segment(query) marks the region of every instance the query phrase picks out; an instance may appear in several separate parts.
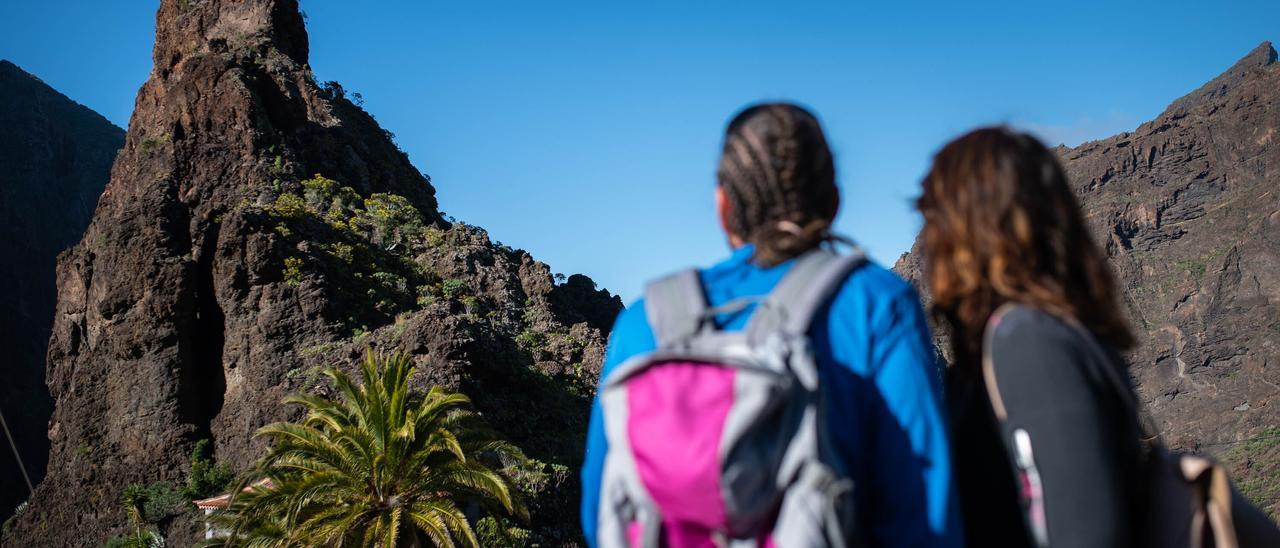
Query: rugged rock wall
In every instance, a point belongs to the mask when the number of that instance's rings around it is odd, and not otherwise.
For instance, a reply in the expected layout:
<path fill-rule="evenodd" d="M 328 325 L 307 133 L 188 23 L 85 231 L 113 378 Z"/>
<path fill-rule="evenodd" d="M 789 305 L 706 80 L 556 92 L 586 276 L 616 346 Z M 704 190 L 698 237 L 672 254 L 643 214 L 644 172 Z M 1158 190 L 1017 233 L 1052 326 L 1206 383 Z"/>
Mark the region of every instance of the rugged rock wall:
<path fill-rule="evenodd" d="M 0 409 L 9 425 L 34 483 L 43 478 L 49 445 L 45 433 L 53 405 L 44 384 L 45 355 L 53 318 L 56 293 L 54 270 L 57 254 L 78 241 L 89 222 L 98 198 L 107 182 L 113 160 L 124 139 L 124 131 L 91 110 L 76 103 L 8 61 L 0 60 L 0 281 L 0 346 L 6 353 L 0 385 Z M 28 489 L 6 440 L 0 446 L 0 518 L 7 517 L 16 506 L 28 497 Z"/>
<path fill-rule="evenodd" d="M 533 494 L 534 523 L 548 542 L 573 538 L 575 484 L 567 466 L 574 466 L 607 329 L 621 302 L 581 275 L 558 283 L 548 268 L 524 252 L 493 243 L 482 230 L 441 218 L 431 186 L 370 116 L 345 98 L 340 85 L 316 83 L 308 66 L 307 34 L 295 0 L 162 0 L 158 13 L 153 73 L 139 92 L 125 144 L 84 239 L 58 259 L 58 305 L 49 350 L 48 385 L 56 405 L 48 433 L 52 444 L 48 473 L 6 545 L 76 546 L 100 543 L 127 525 L 119 494 L 129 482 L 183 481 L 194 442 L 212 438 L 217 459 L 243 469 L 261 454 L 264 445 L 250 436 L 260 426 L 298 413 L 279 404 L 285 394 L 321 389 L 314 371 L 320 366 L 351 361 L 369 346 L 407 351 L 418 366 L 417 384 L 440 383 L 466 391 L 497 428 L 547 466 L 524 487 Z M 198 529 L 188 511 L 159 524 L 173 545 L 188 545 Z"/>
<path fill-rule="evenodd" d="M 1274 514 L 1280 511 L 1280 247 L 1280 65 L 1271 44 L 1265 42 L 1219 77 L 1177 101 L 1153 121 L 1111 138 L 1057 150 L 1082 203 L 1097 242 L 1105 247 L 1120 278 L 1131 319 L 1142 345 L 1129 356 L 1138 390 L 1170 445 L 1217 454 L 1232 465 L 1242 489 Z M 922 274 L 918 249 L 898 261 L 896 270 L 919 284 Z"/>

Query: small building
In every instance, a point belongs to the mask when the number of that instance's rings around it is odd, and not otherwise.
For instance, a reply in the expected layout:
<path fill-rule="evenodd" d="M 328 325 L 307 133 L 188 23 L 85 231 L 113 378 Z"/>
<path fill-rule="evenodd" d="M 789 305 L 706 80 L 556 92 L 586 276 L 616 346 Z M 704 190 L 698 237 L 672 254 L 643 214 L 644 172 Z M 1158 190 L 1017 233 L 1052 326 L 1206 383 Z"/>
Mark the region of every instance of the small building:
<path fill-rule="evenodd" d="M 219 496 L 192 501 L 204 514 L 206 518 L 215 512 L 224 509 L 229 505 L 231 498 L 231 493 L 227 493 Z M 205 539 L 208 540 L 228 535 L 230 531 L 219 529 L 207 519 L 205 521 Z M 270 479 L 264 478 L 245 488 L 242 492 L 246 492 L 252 489 L 259 488 L 270 489 L 273 485 Z"/>

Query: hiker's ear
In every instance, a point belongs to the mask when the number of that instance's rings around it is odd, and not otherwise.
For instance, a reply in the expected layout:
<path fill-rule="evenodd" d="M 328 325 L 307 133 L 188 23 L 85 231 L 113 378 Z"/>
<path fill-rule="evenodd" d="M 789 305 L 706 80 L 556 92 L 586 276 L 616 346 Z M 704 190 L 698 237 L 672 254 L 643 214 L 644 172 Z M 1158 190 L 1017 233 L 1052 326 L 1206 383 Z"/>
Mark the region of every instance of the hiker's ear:
<path fill-rule="evenodd" d="M 729 219 L 732 212 L 730 204 L 721 185 L 716 185 L 715 197 L 717 212 L 721 227 L 728 239 L 730 246 L 735 249 L 742 246 L 744 242 L 741 237 L 733 233 L 730 227 Z"/>

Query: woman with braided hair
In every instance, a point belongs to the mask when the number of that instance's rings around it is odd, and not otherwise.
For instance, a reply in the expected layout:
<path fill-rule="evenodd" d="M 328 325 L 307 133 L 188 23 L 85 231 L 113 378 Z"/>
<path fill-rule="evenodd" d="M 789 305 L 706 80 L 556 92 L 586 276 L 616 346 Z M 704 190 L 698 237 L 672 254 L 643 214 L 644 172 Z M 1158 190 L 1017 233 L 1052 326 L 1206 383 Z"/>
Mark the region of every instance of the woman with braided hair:
<path fill-rule="evenodd" d="M 843 539 L 835 545 L 862 540 L 872 546 L 960 546 L 959 516 L 954 497 L 947 428 L 939 386 L 940 372 L 928 326 L 914 289 L 886 268 L 862 260 L 840 276 L 805 328 L 816 366 L 828 455 L 853 483 L 852 498 L 859 539 Z M 755 313 L 765 309 L 758 298 L 770 294 L 789 271 L 815 249 L 830 248 L 839 239 L 831 230 L 840 202 L 832 156 L 817 118 L 794 104 L 772 103 L 749 107 L 731 120 L 725 135 L 715 195 L 720 221 L 732 251 L 728 259 L 696 272 L 695 300 L 709 311 L 702 317 L 718 331 L 742 331 Z M 611 438 L 606 436 L 607 413 L 598 396 L 592 412 L 583 469 L 582 522 L 590 546 L 617 546 L 616 537 L 604 538 L 605 514 L 612 508 L 602 485 Z M 652 353 L 664 344 L 650 292 L 622 312 L 615 322 L 600 378 L 606 379 L 626 361 Z M 664 529 L 700 526 L 662 521 Z M 788 546 L 784 540 L 758 541 L 760 545 Z M 712 537 L 727 544 L 723 531 L 710 531 Z M 631 536 L 630 545 L 656 543 Z M 660 544 L 679 546 L 669 535 Z M 658 459 L 687 458 L 673 453 Z M 697 498 L 701 493 L 676 493 Z"/>

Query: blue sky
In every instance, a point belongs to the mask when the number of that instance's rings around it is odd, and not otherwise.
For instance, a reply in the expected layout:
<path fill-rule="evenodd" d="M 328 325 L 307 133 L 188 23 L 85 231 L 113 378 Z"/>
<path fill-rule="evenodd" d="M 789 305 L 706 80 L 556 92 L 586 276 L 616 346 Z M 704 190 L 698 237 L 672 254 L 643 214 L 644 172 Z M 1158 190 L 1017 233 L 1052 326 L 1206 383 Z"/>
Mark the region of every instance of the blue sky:
<path fill-rule="evenodd" d="M 350 2 L 302 0 L 311 35 L 312 66 L 319 77 L 363 94 L 366 105 L 419 167 L 432 176 L 445 212 L 487 229 L 495 240 L 526 249 L 561 273 L 583 272 L 628 300 L 640 293 L 644 279 L 688 264 L 707 265 L 728 253 L 713 210 L 714 171 L 723 124 L 743 105 L 765 99 L 791 99 L 812 107 L 825 122 L 837 160 L 844 205 L 836 227 L 863 244 L 880 261 L 890 265 L 913 241 L 920 220 L 909 206 L 930 156 L 946 139 L 976 125 L 1004 122 L 1034 129 L 1052 143 L 1075 144 L 1133 128 L 1161 112 L 1168 103 L 1221 72 L 1263 40 L 1280 39 L 1280 2 L 954 2 L 948 3 L 756 2 Z M 149 71 L 156 1 L 4 1 L 0 6 L 0 55 L 124 127 L 137 90 Z"/>

